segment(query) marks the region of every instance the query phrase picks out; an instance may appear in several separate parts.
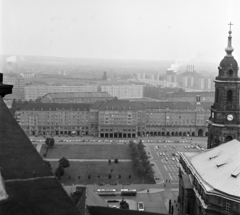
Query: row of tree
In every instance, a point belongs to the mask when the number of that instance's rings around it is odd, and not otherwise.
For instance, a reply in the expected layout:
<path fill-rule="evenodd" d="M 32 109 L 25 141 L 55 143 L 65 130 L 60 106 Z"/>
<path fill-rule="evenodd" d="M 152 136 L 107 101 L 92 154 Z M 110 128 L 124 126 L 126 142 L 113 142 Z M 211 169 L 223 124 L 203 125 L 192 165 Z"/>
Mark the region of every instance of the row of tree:
<path fill-rule="evenodd" d="M 141 140 L 140 140 L 138 144 L 137 144 L 132 141 L 129 142 L 129 146 L 131 150 L 131 155 L 133 166 L 134 171 L 138 174 L 138 176 L 143 178 L 145 177 L 150 178 L 154 176 L 154 172 L 153 171 L 147 155 L 145 149 L 144 151 L 144 146 Z"/>

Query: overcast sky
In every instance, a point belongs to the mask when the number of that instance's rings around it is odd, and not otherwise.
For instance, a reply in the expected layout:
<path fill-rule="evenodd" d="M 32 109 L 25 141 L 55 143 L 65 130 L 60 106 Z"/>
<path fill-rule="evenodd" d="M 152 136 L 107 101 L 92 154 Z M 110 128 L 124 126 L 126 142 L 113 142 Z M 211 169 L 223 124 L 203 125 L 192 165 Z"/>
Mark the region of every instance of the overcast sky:
<path fill-rule="evenodd" d="M 1 0 L 1 54 L 16 55 L 32 55 L 90 58 L 135 59 L 160 60 L 172 60 L 187 61 L 191 60 L 217 62 L 221 60 L 225 54 L 229 27 L 227 23 L 232 22 L 234 56 L 240 64 L 240 0 Z"/>

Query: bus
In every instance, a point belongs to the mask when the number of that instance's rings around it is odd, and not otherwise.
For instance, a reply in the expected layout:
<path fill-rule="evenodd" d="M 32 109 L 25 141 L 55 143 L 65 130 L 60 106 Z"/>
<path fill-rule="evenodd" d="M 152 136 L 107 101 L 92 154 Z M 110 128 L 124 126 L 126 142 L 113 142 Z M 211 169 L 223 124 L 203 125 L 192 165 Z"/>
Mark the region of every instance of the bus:
<path fill-rule="evenodd" d="M 144 211 L 144 203 L 142 202 L 138 202 L 138 210 L 140 211 Z"/>
<path fill-rule="evenodd" d="M 136 189 L 121 189 L 121 195 L 124 196 L 136 196 L 137 194 L 137 193 Z"/>
<path fill-rule="evenodd" d="M 97 192 L 98 195 L 103 196 L 116 196 L 117 194 L 116 189 L 98 189 Z"/>

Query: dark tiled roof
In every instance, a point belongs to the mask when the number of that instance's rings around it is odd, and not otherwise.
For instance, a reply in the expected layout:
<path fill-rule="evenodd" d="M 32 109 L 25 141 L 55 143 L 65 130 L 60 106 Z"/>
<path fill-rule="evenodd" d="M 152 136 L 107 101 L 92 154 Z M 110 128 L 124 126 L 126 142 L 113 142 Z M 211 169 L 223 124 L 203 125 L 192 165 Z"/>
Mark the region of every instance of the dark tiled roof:
<path fill-rule="evenodd" d="M 173 109 L 192 109 L 192 110 L 196 109 L 197 105 L 195 102 L 145 102 L 146 105 L 146 109 L 168 109 L 166 108 Z M 201 103 L 201 105 L 199 105 L 205 109 L 210 109 L 210 106 L 213 104 L 210 102 L 204 102 L 206 103 Z"/>
<path fill-rule="evenodd" d="M 235 70 L 238 70 L 238 64 L 236 60 L 235 61 L 234 57 L 231 57 L 225 56 L 220 63 L 220 67 L 226 69 L 231 67 Z"/>
<path fill-rule="evenodd" d="M 100 110 L 120 110 L 118 109 L 123 110 L 136 110 L 140 108 L 142 104 L 139 102 L 132 102 L 125 100 L 110 100 L 112 101 L 108 101 L 103 104 L 100 108 Z"/>
<path fill-rule="evenodd" d="M 97 101 L 91 105 L 90 109 L 97 109 L 97 110 L 106 102 L 104 101 Z"/>
<path fill-rule="evenodd" d="M 192 110 L 196 109 L 197 104 L 192 102 L 141 102 L 131 101 L 117 100 L 114 100 L 110 101 L 105 101 L 103 105 L 99 106 L 99 110 L 129 110 L 148 109 L 168 109 L 166 108 L 173 109 L 192 109 Z M 201 103 L 201 106 L 205 109 L 209 109 L 212 104 L 211 102 L 204 102 L 206 103 Z"/>
<path fill-rule="evenodd" d="M 71 214 L 75 215 L 79 214 L 79 212 L 58 181 L 51 172 L 24 132 L 14 118 L 4 103 L 0 96 L 0 170 L 8 197 L 7 199 L 0 201 L 0 215 L 33 215 L 40 214 L 63 215 Z"/>
<path fill-rule="evenodd" d="M 142 215 L 165 215 L 167 214 L 159 213 L 147 212 L 143 211 L 131 210 L 118 209 L 106 207 L 92 206 L 87 206 L 88 210 L 90 215 Z"/>
<path fill-rule="evenodd" d="M 91 105 L 92 104 L 76 103 L 42 103 L 29 103 L 29 104 L 25 106 L 22 110 L 30 110 L 28 111 L 35 110 L 40 110 L 49 111 L 51 109 L 52 111 L 61 110 L 89 110 L 89 108 Z"/>

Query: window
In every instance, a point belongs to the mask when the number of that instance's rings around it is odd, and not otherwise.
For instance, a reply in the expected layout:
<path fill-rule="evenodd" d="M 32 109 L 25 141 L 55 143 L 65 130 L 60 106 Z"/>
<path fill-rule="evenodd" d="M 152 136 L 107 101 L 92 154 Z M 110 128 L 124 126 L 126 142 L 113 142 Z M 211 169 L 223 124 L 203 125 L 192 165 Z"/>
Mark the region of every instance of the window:
<path fill-rule="evenodd" d="M 216 89 L 215 102 L 218 102 L 219 100 L 219 89 Z"/>
<path fill-rule="evenodd" d="M 229 70 L 229 76 L 233 76 L 233 70 Z"/>
<path fill-rule="evenodd" d="M 232 102 L 232 94 L 233 94 L 232 90 L 228 90 L 227 93 L 227 102 Z"/>
<path fill-rule="evenodd" d="M 225 201 L 225 209 L 226 211 L 230 211 L 231 207 L 231 202 L 227 201 Z"/>

